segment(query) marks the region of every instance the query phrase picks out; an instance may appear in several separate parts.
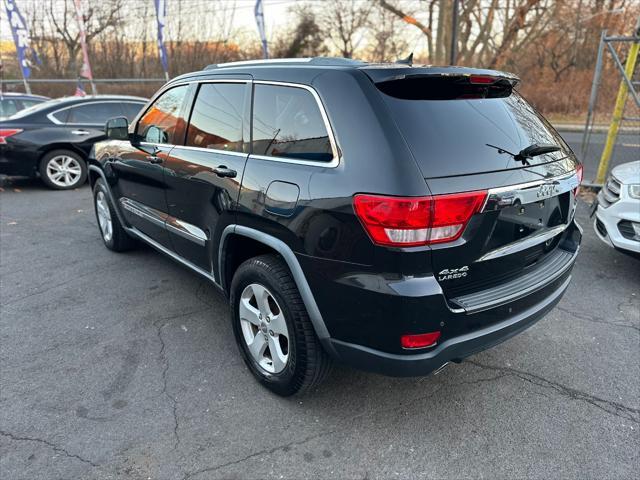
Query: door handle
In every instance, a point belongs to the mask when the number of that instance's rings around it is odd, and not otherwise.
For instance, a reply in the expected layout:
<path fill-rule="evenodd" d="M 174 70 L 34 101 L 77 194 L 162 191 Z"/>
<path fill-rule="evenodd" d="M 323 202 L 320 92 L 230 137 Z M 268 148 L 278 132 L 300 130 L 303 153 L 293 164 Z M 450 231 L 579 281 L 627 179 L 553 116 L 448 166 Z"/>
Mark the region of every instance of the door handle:
<path fill-rule="evenodd" d="M 163 159 L 155 155 L 150 155 L 145 158 L 152 164 L 161 164 L 163 161 Z"/>
<path fill-rule="evenodd" d="M 77 130 L 72 130 L 71 133 L 75 135 L 88 135 L 91 133 L 87 130 L 81 129 L 75 129 Z"/>
<path fill-rule="evenodd" d="M 223 165 L 217 167 L 212 169 L 212 170 L 217 176 L 225 178 L 234 178 L 237 176 L 237 172 L 234 170 L 230 169 Z"/>

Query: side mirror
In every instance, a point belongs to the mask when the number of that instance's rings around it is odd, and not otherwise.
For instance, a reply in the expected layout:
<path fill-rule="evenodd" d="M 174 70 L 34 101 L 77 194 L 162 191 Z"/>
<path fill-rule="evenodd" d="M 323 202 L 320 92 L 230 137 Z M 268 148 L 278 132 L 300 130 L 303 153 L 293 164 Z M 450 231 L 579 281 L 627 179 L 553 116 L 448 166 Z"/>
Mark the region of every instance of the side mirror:
<path fill-rule="evenodd" d="M 105 131 L 107 138 L 115 140 L 129 140 L 128 125 L 128 121 L 126 117 L 117 117 L 107 120 L 105 127 Z"/>
<path fill-rule="evenodd" d="M 167 143 L 168 137 L 166 133 L 160 128 L 154 125 L 150 125 L 147 129 L 144 135 L 144 138 L 146 142 L 158 144 Z"/>

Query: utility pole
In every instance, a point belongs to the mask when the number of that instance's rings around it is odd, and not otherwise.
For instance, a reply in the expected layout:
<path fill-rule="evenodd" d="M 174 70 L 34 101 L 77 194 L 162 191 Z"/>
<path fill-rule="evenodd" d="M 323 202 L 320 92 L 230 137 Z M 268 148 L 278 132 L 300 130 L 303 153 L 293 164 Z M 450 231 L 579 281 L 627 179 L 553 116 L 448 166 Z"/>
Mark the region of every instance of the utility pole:
<path fill-rule="evenodd" d="M 454 66 L 457 62 L 457 52 L 458 30 L 459 4 L 459 0 L 453 0 L 452 21 L 451 41 L 450 56 L 450 64 Z"/>

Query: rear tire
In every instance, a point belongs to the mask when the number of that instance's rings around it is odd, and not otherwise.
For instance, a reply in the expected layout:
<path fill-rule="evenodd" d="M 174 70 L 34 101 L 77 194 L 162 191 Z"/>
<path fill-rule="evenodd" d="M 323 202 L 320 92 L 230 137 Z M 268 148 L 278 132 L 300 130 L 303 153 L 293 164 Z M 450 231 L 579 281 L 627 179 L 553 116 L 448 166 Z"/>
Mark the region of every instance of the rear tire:
<path fill-rule="evenodd" d="M 292 276 L 285 262 L 278 255 L 263 255 L 245 261 L 235 273 L 231 286 L 232 324 L 236 341 L 246 364 L 259 382 L 278 395 L 287 396 L 306 391 L 321 383 L 330 371 L 331 361 L 320 344 Z M 256 340 L 262 344 L 254 348 Z"/>
<path fill-rule="evenodd" d="M 88 172 L 86 161 L 74 152 L 67 150 L 54 150 L 44 155 L 39 164 L 39 171 L 42 181 L 50 188 L 60 190 L 67 190 L 76 188 L 82 185 L 86 182 Z"/>
<path fill-rule="evenodd" d="M 93 189 L 94 206 L 99 230 L 103 241 L 106 247 L 111 250 L 117 252 L 123 252 L 131 249 L 136 246 L 136 242 L 124 229 L 111 202 L 109 192 L 103 180 L 98 178 Z"/>

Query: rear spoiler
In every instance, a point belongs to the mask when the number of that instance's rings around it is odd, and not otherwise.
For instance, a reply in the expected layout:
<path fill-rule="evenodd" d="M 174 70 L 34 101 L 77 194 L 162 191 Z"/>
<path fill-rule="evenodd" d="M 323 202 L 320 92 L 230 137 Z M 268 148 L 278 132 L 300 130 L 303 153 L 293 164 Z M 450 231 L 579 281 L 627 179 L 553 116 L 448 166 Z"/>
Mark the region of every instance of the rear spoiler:
<path fill-rule="evenodd" d="M 359 68 L 375 83 L 380 83 L 407 79 L 437 77 L 468 78 L 470 83 L 491 83 L 491 79 L 496 82 L 499 81 L 508 81 L 512 88 L 520 82 L 520 78 L 513 74 L 496 70 L 459 67 L 406 66 L 393 65 L 385 64 L 387 65 L 369 65 Z M 482 78 L 488 80 L 483 82 Z"/>

